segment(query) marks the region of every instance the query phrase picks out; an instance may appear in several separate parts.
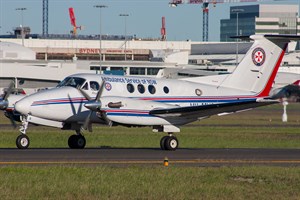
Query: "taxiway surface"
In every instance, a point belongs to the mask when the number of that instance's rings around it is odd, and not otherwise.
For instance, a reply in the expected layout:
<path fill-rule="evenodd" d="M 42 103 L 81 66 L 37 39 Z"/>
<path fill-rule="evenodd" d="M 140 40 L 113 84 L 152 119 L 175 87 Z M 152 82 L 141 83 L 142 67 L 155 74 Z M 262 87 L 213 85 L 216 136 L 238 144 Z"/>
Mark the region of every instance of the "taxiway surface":
<path fill-rule="evenodd" d="M 151 164 L 162 164 L 165 158 L 168 157 L 169 165 L 206 166 L 224 166 L 247 165 L 268 165 L 291 166 L 300 166 L 300 149 L 236 149 L 178 149 L 175 151 L 163 151 L 157 148 L 95 148 L 93 149 L 28 149 L 24 150 L 14 149 L 0 149 L 0 165 L 21 165 L 64 164 L 78 164 L 99 165 L 103 164 L 116 165 Z"/>

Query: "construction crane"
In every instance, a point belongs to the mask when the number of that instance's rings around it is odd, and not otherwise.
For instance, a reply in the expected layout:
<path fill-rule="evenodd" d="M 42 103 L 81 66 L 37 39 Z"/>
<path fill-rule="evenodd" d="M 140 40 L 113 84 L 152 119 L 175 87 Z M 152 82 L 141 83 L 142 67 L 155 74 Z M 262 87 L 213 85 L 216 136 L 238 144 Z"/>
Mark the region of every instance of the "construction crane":
<path fill-rule="evenodd" d="M 202 4 L 203 18 L 203 29 L 202 40 L 204 41 L 208 41 L 209 25 L 209 4 L 213 4 L 214 8 L 215 7 L 217 3 L 241 3 L 256 2 L 260 2 L 265 0 L 172 0 L 171 0 L 169 4 L 172 7 L 177 7 L 177 5 L 182 4 Z M 266 0 L 267 1 L 269 0 Z"/>
<path fill-rule="evenodd" d="M 43 36 L 47 36 L 48 34 L 48 0 L 43 0 L 43 15 L 42 32 Z"/>
<path fill-rule="evenodd" d="M 70 32 L 74 35 L 72 36 L 76 36 L 77 34 L 77 29 L 83 30 L 81 29 L 84 27 L 80 26 L 77 26 L 76 24 L 76 20 L 74 12 L 74 10 L 71 6 L 69 9 L 69 14 L 72 27 L 73 25 L 73 30 Z"/>

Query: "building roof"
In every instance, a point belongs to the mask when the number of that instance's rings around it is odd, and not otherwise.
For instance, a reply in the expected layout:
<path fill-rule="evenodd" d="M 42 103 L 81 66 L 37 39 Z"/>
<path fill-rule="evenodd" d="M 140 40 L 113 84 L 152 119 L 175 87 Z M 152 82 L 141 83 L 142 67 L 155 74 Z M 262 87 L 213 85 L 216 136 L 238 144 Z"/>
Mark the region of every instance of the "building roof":
<path fill-rule="evenodd" d="M 32 50 L 21 45 L 14 43 L 8 42 L 4 42 L 0 41 L 0 59 L 10 59 L 29 60 L 35 60 L 36 58 L 36 53 Z"/>

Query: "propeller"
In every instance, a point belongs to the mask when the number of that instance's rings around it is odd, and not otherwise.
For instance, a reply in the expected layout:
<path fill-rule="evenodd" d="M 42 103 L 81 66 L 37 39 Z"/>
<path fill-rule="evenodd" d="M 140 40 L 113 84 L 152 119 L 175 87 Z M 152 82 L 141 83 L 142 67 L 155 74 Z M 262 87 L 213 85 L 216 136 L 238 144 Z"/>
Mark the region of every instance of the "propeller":
<path fill-rule="evenodd" d="M 15 85 L 14 81 L 11 81 L 4 95 L 2 100 L 0 102 L 0 110 L 6 110 L 8 108 L 9 104 L 8 98 L 13 91 L 15 86 Z M 18 127 L 17 126 L 14 119 L 14 115 L 12 111 L 5 111 L 5 116 L 9 118 L 11 123 L 14 128 Z"/>
<path fill-rule="evenodd" d="M 12 92 L 14 88 L 15 84 L 14 85 L 14 81 L 12 81 L 6 91 L 5 95 L 4 95 L 2 100 L 0 102 L 0 110 L 6 110 L 9 104 L 8 99 L 8 98 Z"/>
<path fill-rule="evenodd" d="M 95 99 L 92 99 L 85 91 L 78 87 L 77 89 L 81 92 L 81 94 L 89 101 L 87 102 L 83 105 L 91 111 L 85 120 L 84 125 L 83 123 L 83 128 L 86 130 L 92 131 L 91 120 L 90 120 L 93 113 L 94 112 L 100 111 L 102 104 L 100 99 L 102 95 L 104 89 L 105 83 L 105 81 L 102 81 L 100 88 Z M 106 121 L 104 117 L 103 119 Z"/>
<path fill-rule="evenodd" d="M 14 115 L 13 112 L 6 112 L 5 110 L 5 116 L 9 118 L 10 121 L 12 126 L 14 127 L 12 128 L 16 128 L 17 127 L 16 123 L 14 119 Z"/>

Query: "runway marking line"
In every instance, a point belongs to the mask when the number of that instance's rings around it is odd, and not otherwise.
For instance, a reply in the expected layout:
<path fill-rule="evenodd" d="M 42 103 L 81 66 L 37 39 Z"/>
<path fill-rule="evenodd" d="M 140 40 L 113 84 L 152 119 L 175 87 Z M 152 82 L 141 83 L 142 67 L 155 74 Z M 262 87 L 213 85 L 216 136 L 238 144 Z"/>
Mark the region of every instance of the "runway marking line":
<path fill-rule="evenodd" d="M 141 160 L 137 161 L 6 161 L 0 162 L 0 165 L 39 165 L 58 164 L 163 164 L 163 160 L 158 161 L 158 160 L 149 161 L 147 160 Z M 300 164 L 300 160 L 202 160 L 199 159 L 195 160 L 169 160 L 169 164 Z"/>

